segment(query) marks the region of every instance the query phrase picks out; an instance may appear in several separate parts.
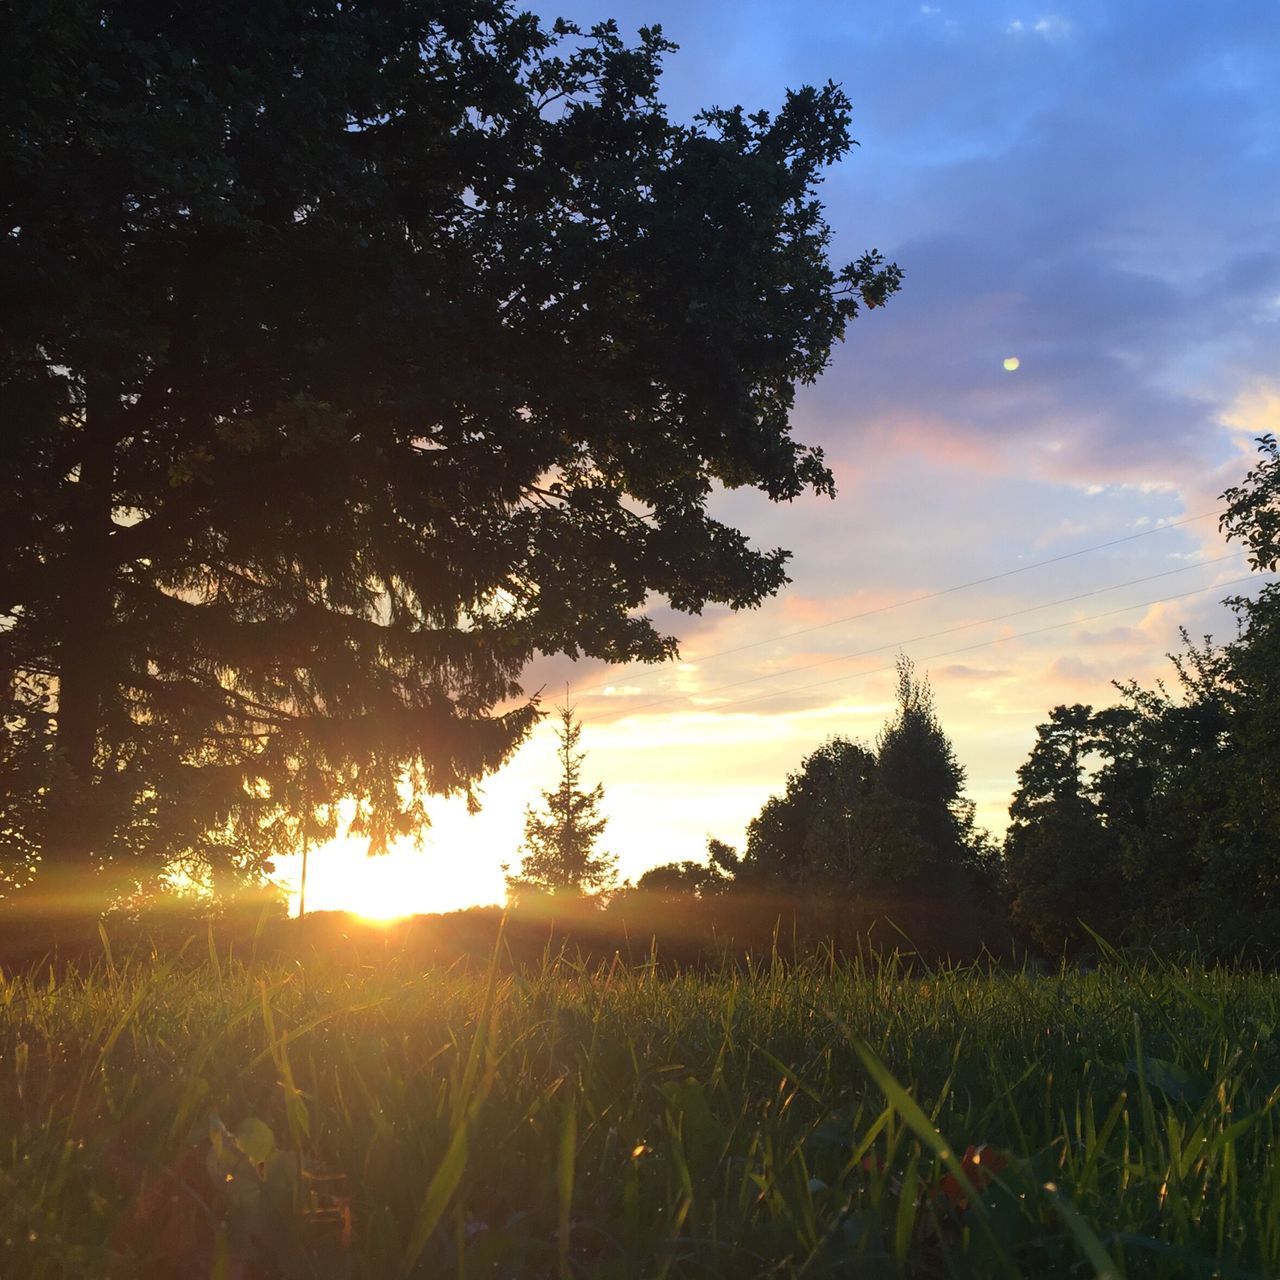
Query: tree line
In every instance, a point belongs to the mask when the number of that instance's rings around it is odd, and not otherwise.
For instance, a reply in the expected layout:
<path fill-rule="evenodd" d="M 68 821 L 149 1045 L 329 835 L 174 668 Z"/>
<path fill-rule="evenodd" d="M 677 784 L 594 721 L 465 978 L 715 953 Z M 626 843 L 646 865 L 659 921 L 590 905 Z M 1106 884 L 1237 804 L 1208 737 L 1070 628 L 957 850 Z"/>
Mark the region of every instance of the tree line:
<path fill-rule="evenodd" d="M 965 774 L 937 717 L 928 682 L 900 657 L 895 710 L 872 748 L 836 735 L 810 753 L 750 823 L 742 852 L 712 838 L 705 861 L 668 862 L 642 874 L 633 893 L 670 906 L 691 899 L 723 903 L 722 924 L 745 897 L 832 903 L 833 914 L 814 916 L 817 930 L 829 929 L 842 904 L 864 921 L 880 915 L 934 934 L 972 946 L 1017 940 L 1048 955 L 1072 954 L 1092 944 L 1092 935 L 1220 959 L 1276 959 L 1280 934 L 1280 588 L 1268 582 L 1255 598 L 1231 598 L 1239 633 L 1227 643 L 1185 641 L 1169 686 L 1117 681 L 1114 706 L 1054 706 L 1018 774 L 1006 836 L 1000 845 L 975 823 L 973 802 L 964 797 Z M 602 833 L 599 786 L 586 797 L 593 825 L 579 827 L 570 801 L 581 764 L 577 725 L 565 709 L 561 743 L 574 751 L 574 782 L 545 795 L 550 821 L 529 815 L 536 853 L 515 885 L 570 895 L 588 886 L 555 852 L 556 833 L 574 830 L 588 841 L 572 866 L 592 866 L 598 888 L 613 865 L 589 852 Z M 1280 461 L 1274 436 L 1259 438 L 1259 460 L 1240 485 L 1226 491 L 1222 527 L 1229 538 L 1246 544 L 1253 569 L 1274 572 L 1280 559 Z"/>

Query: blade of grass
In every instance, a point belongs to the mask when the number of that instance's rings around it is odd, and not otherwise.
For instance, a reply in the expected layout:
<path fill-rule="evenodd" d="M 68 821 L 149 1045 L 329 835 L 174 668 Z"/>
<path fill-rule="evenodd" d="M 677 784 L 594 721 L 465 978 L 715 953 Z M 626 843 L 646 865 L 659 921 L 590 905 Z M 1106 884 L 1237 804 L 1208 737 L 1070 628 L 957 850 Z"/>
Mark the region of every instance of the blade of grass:
<path fill-rule="evenodd" d="M 1004 1248 L 991 1229 L 985 1207 L 959 1159 L 930 1121 L 917 1102 L 897 1080 L 862 1036 L 833 1014 L 828 1014 L 832 1022 L 848 1037 L 865 1069 L 917 1138 L 954 1176 L 971 1208 L 977 1222 L 1000 1261 L 1005 1273 L 1016 1279 L 1019 1273 Z"/>

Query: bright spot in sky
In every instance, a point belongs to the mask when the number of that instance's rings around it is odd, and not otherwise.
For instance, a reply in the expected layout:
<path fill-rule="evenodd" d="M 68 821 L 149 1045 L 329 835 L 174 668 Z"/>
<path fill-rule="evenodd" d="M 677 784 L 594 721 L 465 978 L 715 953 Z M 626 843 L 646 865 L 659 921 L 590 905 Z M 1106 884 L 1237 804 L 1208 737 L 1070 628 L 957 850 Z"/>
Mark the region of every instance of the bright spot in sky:
<path fill-rule="evenodd" d="M 1003 366 L 1005 370 L 1011 372 L 1017 370 L 1020 365 L 1020 361 L 1018 357 L 1014 356 L 1010 356 L 1003 360 Z"/>
<path fill-rule="evenodd" d="M 505 896 L 505 881 L 499 865 L 503 861 L 519 862 L 511 852 L 518 844 L 522 814 L 494 812 L 487 822 L 456 812 L 454 805 L 437 805 L 437 819 L 421 849 L 408 843 L 394 847 L 386 854 L 369 858 L 364 840 L 342 838 L 309 852 L 306 903 L 307 911 L 344 910 L 374 920 L 392 920 L 415 914 L 457 910 L 479 904 L 501 903 Z M 291 913 L 297 913 L 301 873 L 299 856 L 277 858 L 278 879 L 288 887 Z M 491 831 L 502 817 L 512 830 Z"/>

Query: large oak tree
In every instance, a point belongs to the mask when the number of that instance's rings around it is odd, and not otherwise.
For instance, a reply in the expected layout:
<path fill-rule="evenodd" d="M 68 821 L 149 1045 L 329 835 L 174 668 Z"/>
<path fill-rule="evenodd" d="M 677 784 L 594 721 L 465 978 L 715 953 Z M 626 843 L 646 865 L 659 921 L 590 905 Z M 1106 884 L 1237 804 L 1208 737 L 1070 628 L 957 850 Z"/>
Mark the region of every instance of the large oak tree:
<path fill-rule="evenodd" d="M 756 604 L 785 582 L 785 552 L 758 550 L 706 512 L 713 486 L 755 486 L 777 500 L 832 487 L 822 456 L 790 436 L 794 386 L 817 377 L 858 305 L 881 304 L 900 278 L 876 253 L 834 270 L 815 182 L 850 147 L 848 101 L 835 85 L 789 93 L 776 115 L 711 109 L 690 125 L 669 121 L 656 94 L 665 41 L 655 28 L 628 46 L 613 27 L 545 26 L 501 0 L 34 1 L 0 10 L 0 425 L 0 678 L 4 692 L 0 829 L 10 881 L 99 870 L 135 883 L 176 860 L 201 875 L 253 864 L 333 829 L 336 801 L 349 796 L 374 847 L 424 823 L 424 795 L 465 791 L 506 759 L 537 718 L 518 676 L 537 652 L 658 661 L 675 647 L 640 612 L 655 597 L 683 610 Z"/>

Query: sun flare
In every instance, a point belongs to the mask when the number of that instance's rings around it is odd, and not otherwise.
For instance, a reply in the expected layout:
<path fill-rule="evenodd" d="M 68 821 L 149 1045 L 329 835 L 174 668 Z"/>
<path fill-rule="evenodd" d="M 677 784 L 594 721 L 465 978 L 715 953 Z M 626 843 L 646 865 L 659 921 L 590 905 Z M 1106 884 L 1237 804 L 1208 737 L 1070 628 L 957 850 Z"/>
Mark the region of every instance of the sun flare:
<path fill-rule="evenodd" d="M 372 921 L 389 922 L 414 915 L 449 911 L 504 901 L 505 885 L 500 867 L 508 840 L 505 830 L 494 833 L 483 830 L 483 823 L 452 812 L 452 806 L 441 806 L 424 846 L 399 845 L 384 855 L 369 857 L 364 841 L 344 837 L 312 850 L 308 857 L 305 911 L 345 911 Z M 288 887 L 292 913 L 298 913 L 301 883 L 301 859 L 297 856 L 278 859 L 280 880 Z"/>
<path fill-rule="evenodd" d="M 423 908 L 414 906 L 412 895 L 406 892 L 405 877 L 396 875 L 378 875 L 376 866 L 366 869 L 364 880 L 353 893 L 348 909 L 366 920 L 383 923 L 390 923 L 413 914 Z"/>

